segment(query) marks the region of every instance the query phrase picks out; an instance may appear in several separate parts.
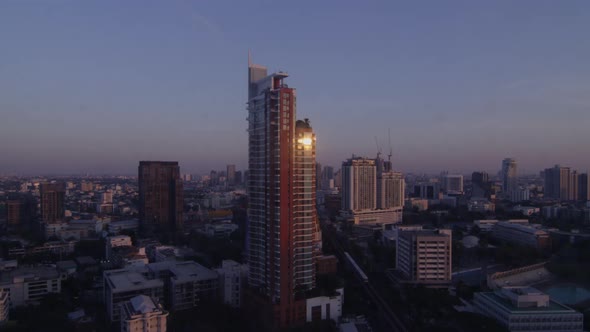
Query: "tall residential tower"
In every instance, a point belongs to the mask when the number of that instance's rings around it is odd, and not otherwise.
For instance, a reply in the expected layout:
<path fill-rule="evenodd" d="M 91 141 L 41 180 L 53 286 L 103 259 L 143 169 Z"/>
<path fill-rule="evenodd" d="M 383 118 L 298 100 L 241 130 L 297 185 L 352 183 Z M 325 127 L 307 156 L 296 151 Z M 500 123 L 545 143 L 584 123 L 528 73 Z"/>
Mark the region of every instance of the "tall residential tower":
<path fill-rule="evenodd" d="M 304 293 L 315 286 L 314 258 L 318 244 L 319 229 L 316 211 L 316 171 L 315 152 L 316 138 L 308 120 L 296 121 L 296 90 L 287 86 L 283 80 L 288 76 L 284 71 L 268 75 L 266 67 L 249 63 L 248 78 L 248 93 L 249 173 L 247 186 L 249 197 L 248 222 L 248 257 L 249 271 L 248 284 L 253 291 L 271 305 L 274 327 L 286 327 L 305 321 L 306 311 Z"/>
<path fill-rule="evenodd" d="M 518 189 L 517 174 L 517 162 L 512 158 L 507 158 L 502 161 L 502 166 L 501 173 L 503 188 L 504 195 L 508 198 L 510 198 L 514 190 Z"/>

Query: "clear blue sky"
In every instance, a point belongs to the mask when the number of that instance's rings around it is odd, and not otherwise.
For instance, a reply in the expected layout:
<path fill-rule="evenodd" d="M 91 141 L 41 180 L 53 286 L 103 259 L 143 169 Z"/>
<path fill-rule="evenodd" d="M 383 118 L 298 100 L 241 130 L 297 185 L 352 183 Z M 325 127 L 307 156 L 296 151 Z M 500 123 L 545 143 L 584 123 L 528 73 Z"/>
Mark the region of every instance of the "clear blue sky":
<path fill-rule="evenodd" d="M 0 172 L 30 173 L 135 173 L 139 160 L 179 160 L 183 172 L 206 172 L 233 163 L 244 169 L 247 156 L 246 109 L 247 49 L 252 49 L 254 62 L 289 72 L 288 83 L 298 89 L 298 117 L 309 117 L 318 136 L 318 162 L 335 166 L 352 154 L 374 156 L 376 134 L 387 152 L 387 129 L 391 128 L 395 168 L 407 171 L 449 171 L 498 170 L 503 157 L 516 157 L 521 171 L 535 172 L 558 162 L 584 171 L 590 168 L 590 1 L 364 1 L 45 1 L 0 0 Z"/>

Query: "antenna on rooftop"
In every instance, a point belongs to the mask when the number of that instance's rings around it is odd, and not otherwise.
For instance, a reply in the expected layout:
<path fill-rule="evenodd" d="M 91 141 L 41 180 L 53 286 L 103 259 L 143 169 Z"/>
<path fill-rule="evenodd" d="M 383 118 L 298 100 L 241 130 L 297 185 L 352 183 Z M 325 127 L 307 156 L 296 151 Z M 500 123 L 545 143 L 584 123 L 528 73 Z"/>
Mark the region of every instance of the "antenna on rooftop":
<path fill-rule="evenodd" d="M 248 49 L 248 66 L 250 67 L 252 64 L 251 55 L 251 51 L 252 50 Z"/>
<path fill-rule="evenodd" d="M 380 157 L 382 149 L 381 148 L 378 142 L 377 136 L 374 136 L 377 149 L 377 160 Z"/>
<path fill-rule="evenodd" d="M 391 136 L 390 131 L 390 127 L 388 130 L 389 147 L 389 152 L 388 159 L 390 163 L 391 161 L 392 153 Z"/>

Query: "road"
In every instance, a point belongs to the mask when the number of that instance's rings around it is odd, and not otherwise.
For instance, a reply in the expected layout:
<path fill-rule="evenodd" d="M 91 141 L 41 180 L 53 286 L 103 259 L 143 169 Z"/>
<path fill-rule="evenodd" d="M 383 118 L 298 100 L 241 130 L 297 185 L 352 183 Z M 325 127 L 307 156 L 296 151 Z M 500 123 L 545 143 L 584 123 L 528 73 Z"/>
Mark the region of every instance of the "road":
<path fill-rule="evenodd" d="M 370 277 L 368 282 L 362 282 L 359 277 L 358 281 L 367 297 L 373 302 L 380 313 L 379 318 L 381 318 L 384 324 L 381 325 L 388 327 L 388 331 L 395 331 L 406 332 L 407 328 L 393 311 L 387 303 L 376 290 L 372 283 Z M 334 230 L 330 227 L 326 227 L 326 225 L 322 223 L 322 231 L 325 237 L 335 250 L 335 252 L 339 260 L 344 263 L 347 261 L 344 255 L 344 250 L 336 238 Z"/>

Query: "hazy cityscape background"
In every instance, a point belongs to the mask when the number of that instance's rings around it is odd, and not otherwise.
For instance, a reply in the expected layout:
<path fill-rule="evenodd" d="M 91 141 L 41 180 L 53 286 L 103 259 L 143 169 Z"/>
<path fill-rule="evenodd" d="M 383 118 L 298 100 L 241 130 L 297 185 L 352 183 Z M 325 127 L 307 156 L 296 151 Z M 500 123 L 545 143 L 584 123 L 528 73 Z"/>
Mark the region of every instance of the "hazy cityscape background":
<path fill-rule="evenodd" d="M 484 2 L 461 1 L 416 3 L 331 1 L 286 3 L 216 1 L 207 5 L 189 1 L 157 2 L 133 2 L 102 1 L 93 3 L 28 1 L 3 1 L 0 5 L 0 38 L 4 41 L 0 58 L 0 141 L 0 172 L 10 174 L 134 174 L 136 160 L 181 160 L 183 171 L 203 174 L 222 167 L 229 160 L 244 169 L 246 158 L 246 135 L 243 116 L 246 97 L 242 77 L 248 48 L 257 62 L 294 73 L 290 82 L 299 89 L 301 117 L 312 117 L 318 134 L 318 162 L 335 165 L 350 156 L 351 151 L 366 155 L 375 153 L 374 135 L 386 142 L 389 127 L 397 166 L 404 171 L 435 173 L 442 169 L 466 173 L 474 169 L 494 170 L 498 160 L 510 155 L 518 159 L 523 174 L 536 173 L 548 164 L 563 163 L 582 170 L 590 169 L 590 161 L 584 145 L 588 141 L 590 68 L 586 60 L 590 55 L 586 31 L 590 30 L 588 1 L 569 1 L 558 6 L 552 1 Z"/>

